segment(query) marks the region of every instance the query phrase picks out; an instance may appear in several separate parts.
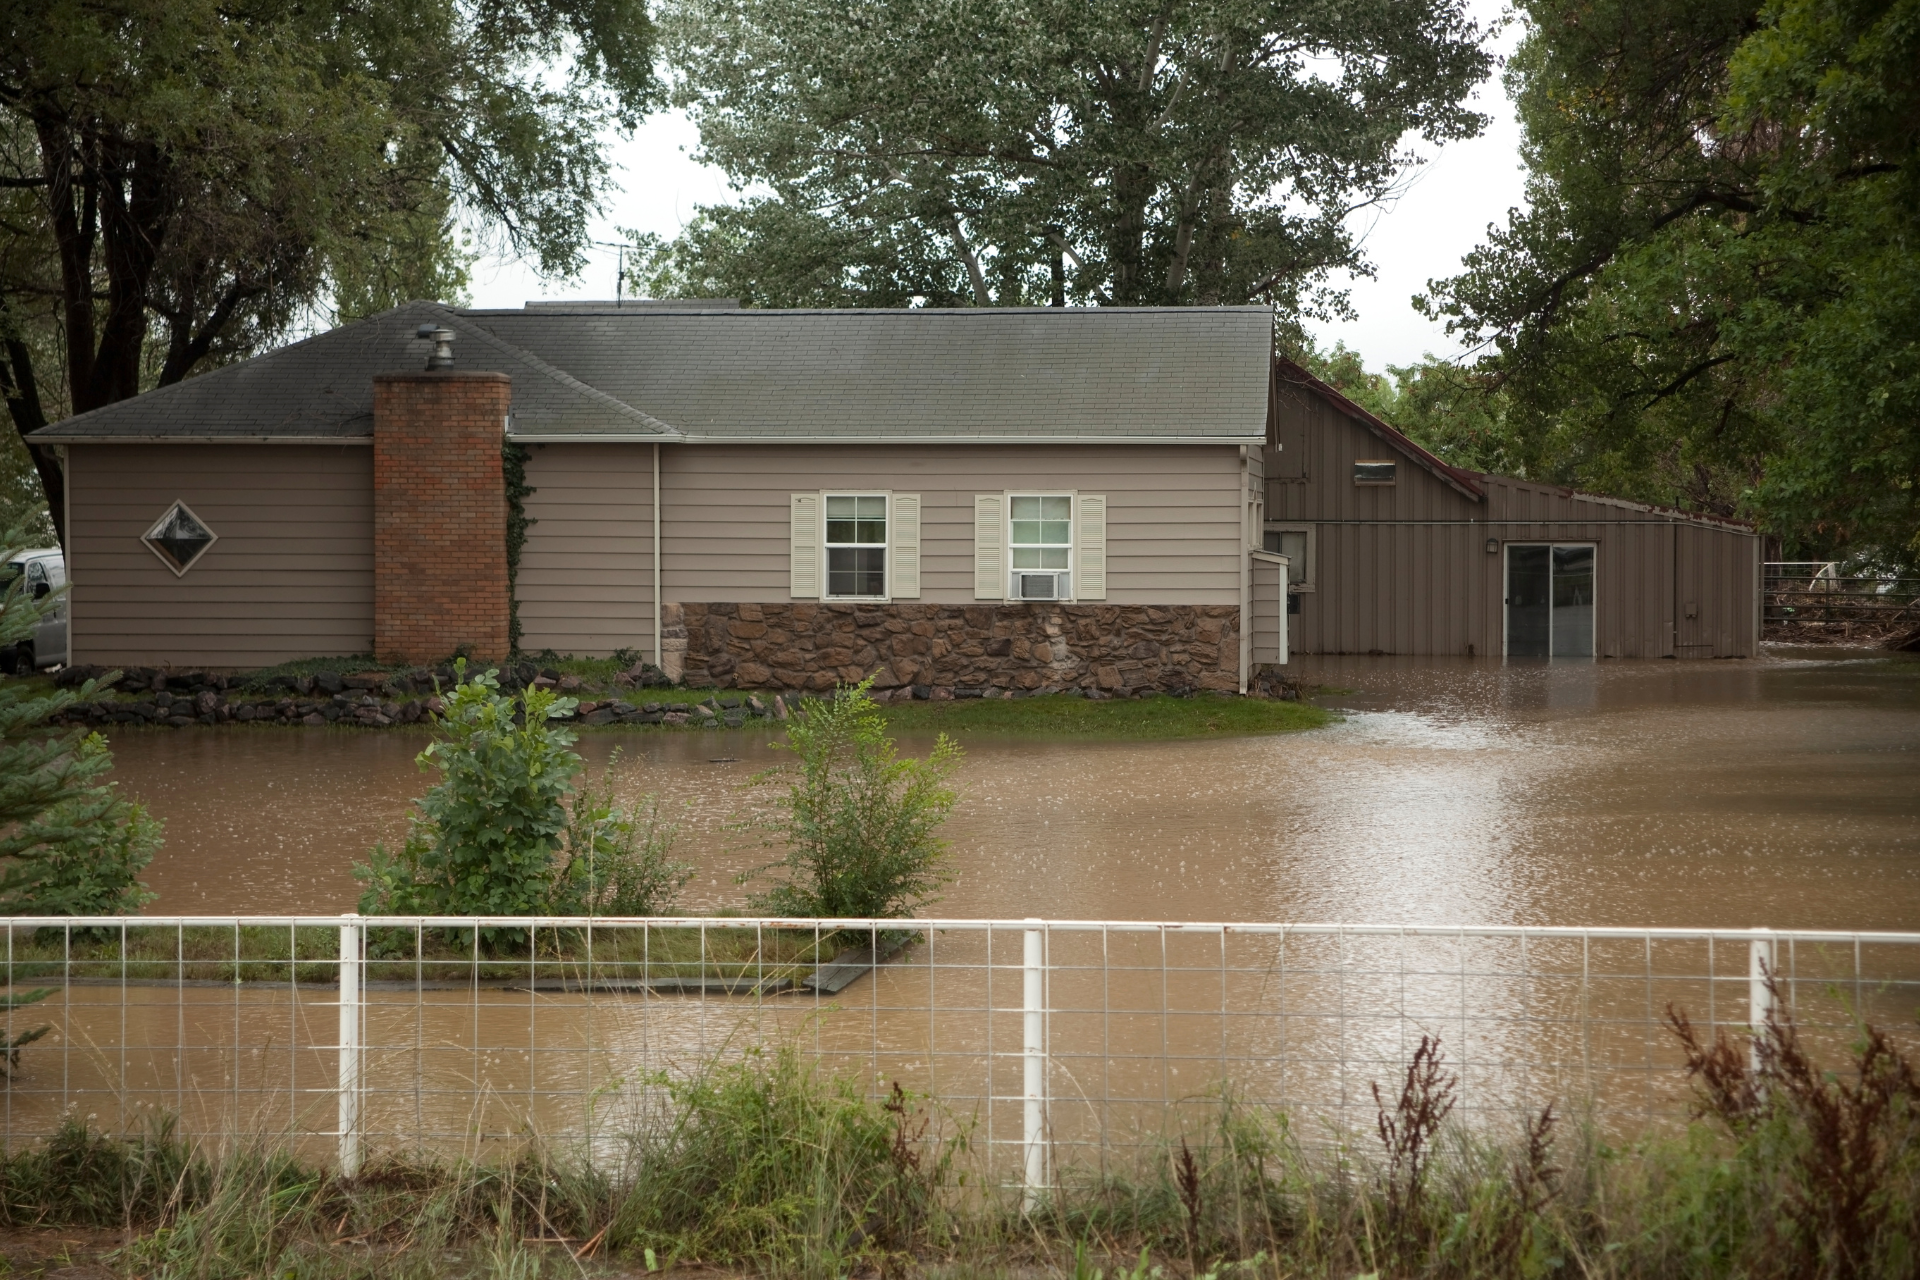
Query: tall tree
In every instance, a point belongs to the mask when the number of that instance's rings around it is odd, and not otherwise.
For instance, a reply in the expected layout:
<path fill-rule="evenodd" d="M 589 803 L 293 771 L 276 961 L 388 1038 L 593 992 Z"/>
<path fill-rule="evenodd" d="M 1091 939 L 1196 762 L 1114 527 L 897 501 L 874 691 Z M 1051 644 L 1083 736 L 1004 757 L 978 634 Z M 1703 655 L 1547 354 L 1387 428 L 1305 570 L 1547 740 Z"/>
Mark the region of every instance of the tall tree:
<path fill-rule="evenodd" d="M 1847 555 L 1887 565 L 1920 563 L 1920 183 L 1915 166 L 1920 124 L 1920 0 L 1532 0 L 1522 6 L 1529 30 L 1508 71 L 1530 167 L 1529 203 L 1467 260 L 1465 274 L 1436 284 L 1423 305 L 1465 338 L 1490 345 L 1479 371 L 1501 398 L 1499 450 L 1523 473 L 1756 520 L 1794 555 Z"/>
<path fill-rule="evenodd" d="M 762 303 L 831 305 L 1012 303 L 1211 304 L 1271 298 L 1285 314 L 1345 308 L 1325 280 L 1334 269 L 1364 269 L 1346 216 L 1390 191 L 1412 161 L 1400 144 L 1411 133 L 1435 142 L 1474 134 L 1484 121 L 1462 103 L 1491 64 L 1458 0 L 1345 0 L 1296 6 L 1269 0 L 861 0 L 826 7 L 799 0 L 672 0 L 660 16 L 678 99 L 699 122 L 704 155 L 754 195 L 739 206 L 704 210 L 680 241 L 652 248 L 651 285 L 668 290 L 723 289 Z"/>
<path fill-rule="evenodd" d="M 0 27 L 0 384 L 22 434 L 64 411 L 85 412 L 275 340 L 328 300 L 354 311 L 409 293 L 440 293 L 464 279 L 454 223 L 463 214 L 555 272 L 574 270 L 607 173 L 598 138 L 610 123 L 633 124 L 653 100 L 652 29 L 640 0 L 396 0 L 371 7 L 338 0 L 299 6 L 264 0 L 16 0 Z M 58 466 L 35 458 L 56 519 L 60 513 Z"/>

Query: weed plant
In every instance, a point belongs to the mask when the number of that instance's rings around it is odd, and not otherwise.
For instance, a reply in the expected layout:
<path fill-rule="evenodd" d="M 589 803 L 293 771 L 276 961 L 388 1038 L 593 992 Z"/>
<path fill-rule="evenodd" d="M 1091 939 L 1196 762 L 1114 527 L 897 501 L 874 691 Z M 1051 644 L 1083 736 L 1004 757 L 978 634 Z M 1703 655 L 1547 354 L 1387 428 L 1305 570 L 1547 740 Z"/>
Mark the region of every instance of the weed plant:
<path fill-rule="evenodd" d="M 773 916 L 855 918 L 903 917 L 932 903 L 939 888 L 953 878 L 947 864 L 947 843 L 937 833 L 959 798 L 950 781 L 962 758 L 959 746 L 942 733 L 926 760 L 900 756 L 887 732 L 888 720 L 869 696 L 871 680 L 837 690 L 830 699 L 805 699 L 778 747 L 792 753 L 796 763 L 757 775 L 756 785 L 784 785 L 771 814 L 748 824 L 784 851 L 780 860 L 742 875 L 742 882 L 775 870 L 785 877 L 755 898 L 752 906 Z"/>
<path fill-rule="evenodd" d="M 1104 1170 L 1070 1166 L 1047 1199 L 1028 1207 L 973 1139 L 972 1121 L 895 1088 L 879 1099 L 819 1074 L 791 1050 L 717 1065 L 691 1080 L 645 1082 L 662 1106 L 616 1156 L 595 1163 L 533 1143 L 498 1164 L 386 1157 L 346 1180 L 260 1145 L 213 1158 L 160 1123 L 129 1138 L 108 1138 L 70 1122 L 51 1141 L 0 1160 L 0 1227 L 122 1226 L 131 1240 L 110 1262 L 127 1273 L 160 1276 L 401 1276 L 584 1274 L 612 1263 L 649 1271 L 696 1266 L 779 1276 L 1072 1274 L 1075 1280 L 1258 1277 L 1702 1277 L 1708 1280 L 1894 1280 L 1914 1275 L 1917 1195 L 1914 1069 L 1886 1034 L 1862 1024 L 1846 1063 L 1823 1071 L 1786 1018 L 1764 1027 L 1757 1068 L 1740 1041 L 1702 1039 L 1677 1010 L 1671 1020 L 1696 1087 L 1698 1123 L 1615 1146 L 1547 1107 L 1506 1136 L 1466 1129 L 1449 1114 L 1456 1084 L 1438 1041 L 1424 1041 L 1393 1088 L 1380 1088 L 1375 1130 L 1326 1145 L 1303 1142 L 1290 1115 L 1249 1106 L 1228 1088 L 1210 1096 L 1206 1122 L 1108 1157 Z"/>

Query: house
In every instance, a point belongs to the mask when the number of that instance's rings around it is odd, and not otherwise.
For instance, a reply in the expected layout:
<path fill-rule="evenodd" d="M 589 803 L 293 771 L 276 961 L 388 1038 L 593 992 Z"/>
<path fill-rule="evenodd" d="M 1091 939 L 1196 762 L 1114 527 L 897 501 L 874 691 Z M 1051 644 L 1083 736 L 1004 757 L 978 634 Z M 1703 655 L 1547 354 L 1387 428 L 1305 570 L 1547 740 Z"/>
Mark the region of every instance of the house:
<path fill-rule="evenodd" d="M 815 689 L 878 672 L 879 687 L 1238 689 L 1253 659 L 1278 660 L 1277 635 L 1258 644 L 1241 625 L 1260 577 L 1270 627 L 1281 624 L 1279 559 L 1258 551 L 1271 321 L 1264 308 L 778 312 L 705 305 L 533 305 L 522 311 L 457 310 L 417 303 L 51 426 L 35 437 L 65 452 L 74 662 L 251 667 L 307 655 L 367 653 L 410 662 L 505 653 L 514 612 L 522 649 L 588 655 L 630 651 L 696 683 Z M 502 444 L 524 470 L 525 545 L 508 557 Z"/>
<path fill-rule="evenodd" d="M 880 689 L 1235 690 L 1294 646 L 1315 652 L 1665 656 L 1752 652 L 1757 545 L 1745 528 L 1450 468 L 1275 355 L 1265 308 L 765 311 L 702 303 L 532 304 L 522 310 L 463 310 L 419 302 L 40 430 L 65 465 L 73 662 L 247 668 L 309 655 L 365 653 L 412 663 L 520 649 L 584 655 L 630 652 L 696 684 L 813 690 L 873 674 Z"/>
<path fill-rule="evenodd" d="M 1275 359 L 1265 476 L 1264 545 L 1289 553 L 1289 640 L 1294 653 L 1527 657 L 1718 658 L 1755 656 L 1760 638 L 1762 540 L 1745 524 L 1449 466 L 1296 365 Z"/>

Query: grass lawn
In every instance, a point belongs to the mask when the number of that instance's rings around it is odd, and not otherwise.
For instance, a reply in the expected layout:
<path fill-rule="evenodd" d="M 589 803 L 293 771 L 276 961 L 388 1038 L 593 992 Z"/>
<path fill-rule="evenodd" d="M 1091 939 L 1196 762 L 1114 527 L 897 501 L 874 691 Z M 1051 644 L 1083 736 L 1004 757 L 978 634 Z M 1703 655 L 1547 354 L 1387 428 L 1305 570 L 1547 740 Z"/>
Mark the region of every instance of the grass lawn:
<path fill-rule="evenodd" d="M 1053 695 L 1011 700 L 965 700 L 887 704 L 885 710 L 891 728 L 904 736 L 944 732 L 957 739 L 998 738 L 1074 740 L 1156 740 L 1257 735 L 1319 728 L 1333 719 L 1333 712 L 1305 703 L 1201 694 L 1186 698 L 1164 697 L 1094 701 L 1069 695 Z"/>

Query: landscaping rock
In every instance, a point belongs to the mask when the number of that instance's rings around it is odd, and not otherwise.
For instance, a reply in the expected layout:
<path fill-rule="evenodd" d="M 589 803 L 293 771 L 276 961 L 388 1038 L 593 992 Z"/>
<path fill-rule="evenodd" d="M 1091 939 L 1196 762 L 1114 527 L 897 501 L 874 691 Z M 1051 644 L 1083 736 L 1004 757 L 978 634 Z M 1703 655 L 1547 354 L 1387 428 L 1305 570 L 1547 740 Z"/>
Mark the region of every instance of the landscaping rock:
<path fill-rule="evenodd" d="M 318 712 L 314 712 L 306 715 L 301 718 L 301 723 L 310 726 L 316 727 L 323 726 L 328 723 L 326 718 Z"/>
<path fill-rule="evenodd" d="M 332 672 L 319 672 L 312 677 L 312 688 L 330 695 L 341 693 L 345 686 L 344 678 L 339 674 Z"/>

